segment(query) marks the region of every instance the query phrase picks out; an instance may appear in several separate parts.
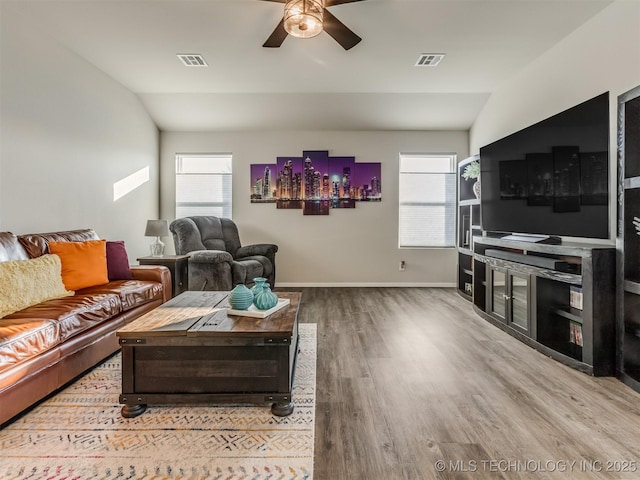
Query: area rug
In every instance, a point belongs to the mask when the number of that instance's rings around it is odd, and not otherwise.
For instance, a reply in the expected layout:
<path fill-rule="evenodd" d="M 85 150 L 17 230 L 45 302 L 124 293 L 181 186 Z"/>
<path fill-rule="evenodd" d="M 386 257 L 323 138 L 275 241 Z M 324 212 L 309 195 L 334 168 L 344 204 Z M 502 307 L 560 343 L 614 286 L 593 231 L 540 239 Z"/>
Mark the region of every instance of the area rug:
<path fill-rule="evenodd" d="M 118 399 L 121 386 L 120 354 L 115 355 L 54 396 L 0 431 L 0 479 L 7 480 L 149 479 L 212 480 L 311 480 L 313 470 L 317 331 L 315 324 L 300 324 L 300 350 L 297 361 L 293 392 L 294 411 L 289 417 L 278 417 L 271 414 L 269 405 L 239 405 L 215 406 L 204 405 L 150 406 L 144 414 L 131 419 L 121 417 Z"/>

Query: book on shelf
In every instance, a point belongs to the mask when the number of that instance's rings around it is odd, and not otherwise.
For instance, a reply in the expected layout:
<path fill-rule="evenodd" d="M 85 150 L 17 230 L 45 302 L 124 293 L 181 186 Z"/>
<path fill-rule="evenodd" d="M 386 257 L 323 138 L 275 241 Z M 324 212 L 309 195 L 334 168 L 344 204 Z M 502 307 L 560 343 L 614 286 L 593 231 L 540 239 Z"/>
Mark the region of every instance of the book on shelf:
<path fill-rule="evenodd" d="M 570 327 L 570 343 L 577 345 L 582 348 L 583 344 L 582 325 L 576 322 L 571 321 L 569 325 Z"/>
<path fill-rule="evenodd" d="M 569 341 L 570 343 L 575 344 L 576 343 L 574 323 L 570 321 L 569 326 L 569 332 L 570 336 Z"/>
<path fill-rule="evenodd" d="M 581 325 L 576 323 L 576 345 L 582 347 L 583 345 L 582 327 Z"/>
<path fill-rule="evenodd" d="M 583 296 L 582 287 L 573 285 L 570 285 L 570 306 L 575 309 L 582 310 L 583 308 Z"/>

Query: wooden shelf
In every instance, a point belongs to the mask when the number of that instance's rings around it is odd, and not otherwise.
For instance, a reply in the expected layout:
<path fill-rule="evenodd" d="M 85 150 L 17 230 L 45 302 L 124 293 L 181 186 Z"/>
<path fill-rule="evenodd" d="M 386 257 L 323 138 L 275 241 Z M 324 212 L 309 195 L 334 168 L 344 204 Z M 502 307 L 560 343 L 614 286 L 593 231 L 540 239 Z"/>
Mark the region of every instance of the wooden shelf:
<path fill-rule="evenodd" d="M 627 280 L 625 280 L 624 283 L 624 291 L 628 293 L 637 294 L 635 295 L 640 295 L 640 283 L 635 282 Z"/>
<path fill-rule="evenodd" d="M 567 319 L 576 323 L 578 323 L 582 325 L 583 321 L 582 318 L 581 313 L 575 313 L 561 309 L 554 309 L 553 312 L 557 315 Z M 579 310 L 573 309 L 572 310 L 576 312 L 580 312 Z"/>
<path fill-rule="evenodd" d="M 473 285 L 473 279 L 474 273 L 472 268 L 473 258 L 473 238 L 477 235 L 481 233 L 480 220 L 480 199 L 476 198 L 473 191 L 473 185 L 476 180 L 465 180 L 463 174 L 465 167 L 475 161 L 479 161 L 479 156 L 476 155 L 465 159 L 459 162 L 457 169 L 458 194 L 457 211 L 457 238 L 458 254 L 458 291 L 465 299 L 472 300 L 473 296 L 469 292 L 465 290 L 469 284 Z"/>
<path fill-rule="evenodd" d="M 632 178 L 628 178 L 624 179 L 624 188 L 625 190 L 629 189 L 633 189 L 640 188 L 640 177 L 630 177 Z"/>
<path fill-rule="evenodd" d="M 619 216 L 621 220 L 616 241 L 619 252 L 617 283 L 623 288 L 617 288 L 617 349 L 616 354 L 618 378 L 640 393 L 640 313 L 637 309 L 640 305 L 640 271 L 638 267 L 638 255 L 640 251 L 640 241 L 634 223 L 634 217 L 638 216 L 637 206 L 640 195 L 640 158 L 637 153 L 640 148 L 640 86 L 618 96 L 618 166 Z"/>
<path fill-rule="evenodd" d="M 583 353 L 583 347 L 567 341 L 551 341 L 549 342 L 541 342 L 545 345 L 557 352 L 578 361 L 582 361 Z"/>
<path fill-rule="evenodd" d="M 473 295 L 469 294 L 463 290 L 458 290 L 458 294 L 460 295 L 467 300 L 471 301 L 472 300 L 472 296 Z"/>
<path fill-rule="evenodd" d="M 560 272 L 531 265 L 505 260 L 485 256 L 475 252 L 475 257 L 484 263 L 491 265 L 499 265 L 550 279 L 561 282 L 576 285 L 581 285 L 583 280 L 581 275 Z"/>

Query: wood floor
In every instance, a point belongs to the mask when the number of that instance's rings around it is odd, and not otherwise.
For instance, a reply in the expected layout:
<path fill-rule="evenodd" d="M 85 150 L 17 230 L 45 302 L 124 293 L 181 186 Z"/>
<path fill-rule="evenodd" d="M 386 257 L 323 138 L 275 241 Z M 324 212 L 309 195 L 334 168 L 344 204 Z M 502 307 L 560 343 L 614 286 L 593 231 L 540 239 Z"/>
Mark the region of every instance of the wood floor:
<path fill-rule="evenodd" d="M 446 478 L 467 479 L 543 479 L 640 478 L 640 395 L 613 378 L 594 378 L 573 370 L 531 349 L 475 315 L 471 305 L 452 289 L 402 288 L 304 288 L 299 321 L 318 323 L 317 397 L 314 480 L 421 480 Z"/>

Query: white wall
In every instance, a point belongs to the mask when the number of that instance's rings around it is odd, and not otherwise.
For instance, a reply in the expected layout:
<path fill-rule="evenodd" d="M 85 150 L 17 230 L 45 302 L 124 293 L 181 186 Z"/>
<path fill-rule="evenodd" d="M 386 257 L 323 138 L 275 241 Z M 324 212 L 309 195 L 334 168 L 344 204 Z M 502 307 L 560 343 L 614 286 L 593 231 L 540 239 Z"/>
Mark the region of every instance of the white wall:
<path fill-rule="evenodd" d="M 47 37 L 32 29 L 27 20 L 1 6 L 0 92 L 2 100 L 0 114 L 0 228 L 19 234 L 92 227 L 104 238 L 125 240 L 131 261 L 137 256 L 148 254 L 149 239 L 143 237 L 146 219 L 158 217 L 158 182 L 159 132 L 136 96 L 95 67 Z M 145 167 L 149 167 L 151 181 L 117 201 L 113 200 L 113 183 Z"/>
<path fill-rule="evenodd" d="M 640 2 L 636 0 L 618 0 L 591 19 L 512 78 L 506 80 L 504 85 L 493 93 L 479 115 L 470 132 L 470 151 L 477 154 L 482 146 L 562 111 L 606 91 L 610 91 L 610 189 L 611 193 L 610 210 L 610 242 L 615 235 L 616 180 L 617 162 L 616 156 L 617 96 L 640 84 Z"/>
<path fill-rule="evenodd" d="M 456 249 L 398 249 L 398 152 L 457 153 L 459 159 L 466 158 L 468 151 L 468 132 L 389 132 L 285 131 L 263 132 L 248 131 L 219 133 L 195 133 L 161 132 L 161 218 L 173 219 L 175 215 L 175 154 L 180 153 L 204 153 L 231 152 L 233 156 L 233 218 L 239 228 L 242 244 L 273 243 L 280 245 L 277 257 L 277 285 L 453 285 L 456 280 Z M 355 156 L 356 162 L 382 162 L 382 180 L 383 200 L 379 203 L 359 202 L 355 209 L 335 209 L 327 216 L 304 216 L 301 210 L 277 210 L 275 204 L 250 204 L 249 165 L 255 163 L 275 163 L 276 156 L 301 156 L 303 150 L 328 150 L 332 156 Z M 406 272 L 399 272 L 399 260 L 406 260 Z"/>

